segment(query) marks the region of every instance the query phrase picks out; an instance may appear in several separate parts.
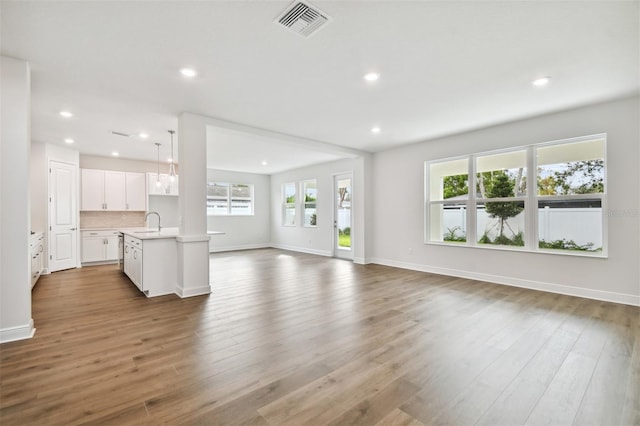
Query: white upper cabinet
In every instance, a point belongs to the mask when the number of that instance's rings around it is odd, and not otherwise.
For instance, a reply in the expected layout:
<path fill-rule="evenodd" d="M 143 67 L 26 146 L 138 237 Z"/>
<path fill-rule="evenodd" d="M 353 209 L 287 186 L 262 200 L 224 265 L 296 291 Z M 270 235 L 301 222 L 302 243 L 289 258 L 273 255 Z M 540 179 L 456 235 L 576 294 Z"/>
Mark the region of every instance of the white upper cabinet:
<path fill-rule="evenodd" d="M 136 173 L 87 169 L 82 169 L 81 172 L 81 210 L 86 211 L 145 211 L 147 202 L 146 195 L 145 177 L 144 173 Z"/>
<path fill-rule="evenodd" d="M 126 173 L 125 180 L 126 178 L 126 206 L 127 210 L 146 211 L 147 207 L 146 186 L 145 173 Z"/>
<path fill-rule="evenodd" d="M 104 189 L 105 197 L 104 199 L 105 203 L 105 210 L 110 210 L 121 211 L 126 210 L 126 178 L 124 172 L 110 171 L 104 171 L 105 177 L 105 185 Z"/>
<path fill-rule="evenodd" d="M 104 180 L 105 178 L 103 170 L 81 169 L 81 210 L 105 210 L 104 199 Z"/>

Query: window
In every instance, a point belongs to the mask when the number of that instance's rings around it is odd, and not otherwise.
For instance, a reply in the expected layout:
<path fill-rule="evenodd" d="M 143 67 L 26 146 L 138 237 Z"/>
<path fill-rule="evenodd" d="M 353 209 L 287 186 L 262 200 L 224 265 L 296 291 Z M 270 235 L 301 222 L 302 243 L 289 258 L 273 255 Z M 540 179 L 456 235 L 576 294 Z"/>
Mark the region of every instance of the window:
<path fill-rule="evenodd" d="M 554 250 L 592 252 L 601 252 L 603 248 L 603 203 L 605 191 L 605 147 L 603 138 L 593 138 L 572 143 L 558 144 L 536 147 L 535 151 L 537 166 L 538 247 L 542 250 Z"/>
<path fill-rule="evenodd" d="M 498 247 L 537 251 L 603 255 L 605 251 L 603 207 L 606 201 L 605 134 L 488 153 L 481 153 L 460 158 L 425 162 L 426 193 L 425 210 L 425 242 L 454 244 L 481 247 Z"/>
<path fill-rule="evenodd" d="M 428 241 L 466 242 L 466 216 L 468 209 L 468 166 L 469 162 L 467 158 L 438 162 L 428 163 L 426 174 L 430 176 L 428 205 L 429 217 L 429 227 L 430 231 Z"/>
<path fill-rule="evenodd" d="M 526 174 L 527 150 L 518 150 L 498 154 L 480 155 L 476 157 L 476 171 L 475 175 L 476 189 L 476 241 L 480 244 L 488 244 L 514 246 L 524 246 L 526 187 Z"/>
<path fill-rule="evenodd" d="M 207 186 L 207 215 L 235 215 L 240 216 L 253 215 L 253 185 L 249 184 L 236 184 L 213 182 L 209 182 Z"/>
<path fill-rule="evenodd" d="M 296 198 L 296 184 L 292 182 L 293 183 L 286 183 L 282 185 L 283 211 L 283 226 L 295 226 Z"/>
<path fill-rule="evenodd" d="M 229 185 L 225 183 L 209 183 L 207 187 L 207 215 L 227 215 L 229 211 Z"/>
<path fill-rule="evenodd" d="M 302 194 L 304 198 L 303 205 L 304 216 L 303 217 L 303 226 L 308 227 L 313 227 L 317 226 L 317 208 L 316 204 L 317 200 L 317 190 L 316 179 L 312 180 L 307 180 L 302 182 Z"/>

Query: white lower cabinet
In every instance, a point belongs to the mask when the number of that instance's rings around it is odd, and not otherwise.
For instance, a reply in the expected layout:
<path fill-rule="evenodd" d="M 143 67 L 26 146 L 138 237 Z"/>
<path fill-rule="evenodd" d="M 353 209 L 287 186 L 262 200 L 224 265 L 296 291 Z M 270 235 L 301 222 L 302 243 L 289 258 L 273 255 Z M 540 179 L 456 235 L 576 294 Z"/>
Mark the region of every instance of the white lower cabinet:
<path fill-rule="evenodd" d="M 118 231 L 112 230 L 93 230 L 89 231 L 82 231 L 82 263 L 97 262 L 114 262 L 118 260 L 119 254 L 119 250 Z"/>
<path fill-rule="evenodd" d="M 44 237 L 43 233 L 37 233 L 31 237 L 30 242 L 30 254 L 31 276 L 31 287 L 32 289 L 42 273 L 44 264 Z"/>
<path fill-rule="evenodd" d="M 138 289 L 143 292 L 146 296 L 151 297 L 175 293 L 177 278 L 177 247 L 175 238 L 141 239 L 124 234 L 124 272 Z"/>
<path fill-rule="evenodd" d="M 142 265 L 143 261 L 142 250 L 142 241 L 138 239 L 129 236 L 125 236 L 124 239 L 124 272 L 137 287 L 142 291 L 144 291 L 142 283 L 143 283 L 143 274 Z"/>

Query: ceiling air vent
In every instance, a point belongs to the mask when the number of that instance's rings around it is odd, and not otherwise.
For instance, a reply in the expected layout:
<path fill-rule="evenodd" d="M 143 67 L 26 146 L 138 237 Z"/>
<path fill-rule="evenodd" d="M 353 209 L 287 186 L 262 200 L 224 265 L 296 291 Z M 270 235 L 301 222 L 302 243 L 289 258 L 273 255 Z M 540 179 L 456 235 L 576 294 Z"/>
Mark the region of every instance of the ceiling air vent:
<path fill-rule="evenodd" d="M 115 131 L 110 132 L 114 135 L 116 135 L 125 137 L 129 137 L 132 135 L 123 132 Z"/>
<path fill-rule="evenodd" d="M 281 25 L 288 28 L 304 37 L 308 37 L 314 33 L 331 19 L 323 12 L 305 2 L 296 1 L 281 14 L 275 21 Z"/>

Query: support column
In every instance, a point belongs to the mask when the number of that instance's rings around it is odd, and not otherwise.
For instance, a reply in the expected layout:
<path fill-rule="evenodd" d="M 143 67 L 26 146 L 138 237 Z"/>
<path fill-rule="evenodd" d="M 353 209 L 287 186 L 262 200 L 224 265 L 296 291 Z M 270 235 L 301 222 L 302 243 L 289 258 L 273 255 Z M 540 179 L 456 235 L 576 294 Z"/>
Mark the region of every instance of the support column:
<path fill-rule="evenodd" d="M 29 240 L 30 224 L 30 191 L 29 187 L 30 173 L 30 74 L 28 62 L 2 56 L 0 60 L 1 66 L 1 120 L 0 171 L 0 343 L 30 338 L 35 331 L 31 314 L 31 285 Z"/>
<path fill-rule="evenodd" d="M 206 161 L 207 155 L 206 132 L 206 123 L 203 117 L 193 114 L 183 113 L 179 116 L 178 125 L 179 178 L 179 234 L 177 238 L 178 251 L 177 268 L 178 274 L 176 292 L 180 297 L 189 297 L 211 293 L 209 279 L 209 237 L 207 233 L 206 210 L 206 194 L 207 170 Z"/>

